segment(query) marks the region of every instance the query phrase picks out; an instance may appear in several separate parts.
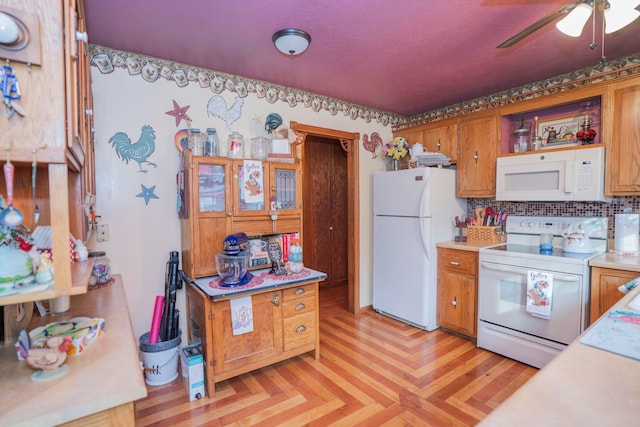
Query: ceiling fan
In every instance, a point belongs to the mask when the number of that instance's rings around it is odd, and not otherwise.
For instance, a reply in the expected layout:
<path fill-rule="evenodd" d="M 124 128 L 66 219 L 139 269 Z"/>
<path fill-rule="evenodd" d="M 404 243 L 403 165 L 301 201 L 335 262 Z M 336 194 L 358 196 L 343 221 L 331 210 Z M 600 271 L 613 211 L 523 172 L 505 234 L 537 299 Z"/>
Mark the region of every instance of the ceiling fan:
<path fill-rule="evenodd" d="M 640 0 L 582 0 L 569 3 L 548 14 L 534 23 L 497 46 L 497 48 L 506 48 L 515 44 L 550 23 L 563 16 L 566 16 L 556 24 L 559 30 L 568 35 L 575 37 L 580 36 L 582 30 L 588 19 L 593 13 L 597 6 L 601 8 L 606 25 L 605 33 L 611 33 L 620 29 L 634 21 L 640 14 L 635 8 L 640 4 Z"/>

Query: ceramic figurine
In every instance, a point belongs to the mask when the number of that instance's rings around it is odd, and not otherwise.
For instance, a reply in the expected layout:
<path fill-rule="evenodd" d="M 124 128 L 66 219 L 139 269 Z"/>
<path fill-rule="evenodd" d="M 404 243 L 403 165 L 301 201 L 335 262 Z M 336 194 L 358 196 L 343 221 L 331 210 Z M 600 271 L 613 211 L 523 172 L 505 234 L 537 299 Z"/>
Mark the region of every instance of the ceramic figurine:
<path fill-rule="evenodd" d="M 31 368 L 39 370 L 32 375 L 33 381 L 42 381 L 54 378 L 64 373 L 68 370 L 68 366 L 63 364 L 66 359 L 68 346 L 72 340 L 69 336 L 60 336 L 47 339 L 46 348 L 42 348 L 28 349 L 28 354 L 26 361 Z"/>
<path fill-rule="evenodd" d="M 40 256 L 40 261 L 37 272 L 35 277 L 37 282 L 41 284 L 51 282 L 54 278 L 53 264 L 48 254 L 42 253 Z"/>
<path fill-rule="evenodd" d="M 272 266 L 269 272 L 271 274 L 282 275 L 286 274 L 286 271 L 280 263 L 282 255 L 282 250 L 279 243 L 273 242 L 268 244 L 267 252 L 272 262 Z"/>

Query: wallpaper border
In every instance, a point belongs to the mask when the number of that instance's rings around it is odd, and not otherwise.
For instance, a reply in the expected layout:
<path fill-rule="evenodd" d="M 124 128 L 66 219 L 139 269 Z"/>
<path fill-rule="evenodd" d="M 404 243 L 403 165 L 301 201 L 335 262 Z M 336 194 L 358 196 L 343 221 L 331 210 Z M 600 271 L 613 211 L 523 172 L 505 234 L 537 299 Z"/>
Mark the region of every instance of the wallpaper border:
<path fill-rule="evenodd" d="M 293 108 L 299 104 L 311 109 L 315 112 L 326 111 L 333 115 L 340 113 L 353 120 L 361 119 L 368 123 L 372 121 L 380 123 L 384 126 L 394 126 L 406 120 L 404 116 L 397 114 L 378 110 L 368 107 L 267 82 L 224 73 L 188 65 L 93 44 L 89 44 L 89 50 L 91 66 L 96 68 L 103 74 L 109 74 L 116 68 L 126 69 L 131 76 L 138 75 L 150 84 L 161 78 L 170 81 L 174 81 L 178 87 L 184 87 L 192 83 L 198 84 L 202 88 L 209 88 L 214 94 L 220 94 L 225 91 L 233 92 L 243 99 L 251 93 L 255 93 L 258 98 L 264 98 L 268 103 L 284 102 Z"/>
<path fill-rule="evenodd" d="M 225 91 L 233 92 L 243 99 L 251 93 L 271 103 L 284 102 L 293 108 L 299 104 L 316 112 L 326 111 L 333 115 L 340 113 L 353 120 L 361 119 L 368 123 L 374 121 L 397 130 L 444 119 L 526 100 L 632 74 L 640 73 L 640 53 L 582 69 L 500 92 L 410 116 L 387 112 L 333 98 L 267 82 L 229 74 L 102 46 L 90 43 L 89 48 L 91 66 L 95 67 L 103 74 L 109 74 L 116 68 L 126 69 L 130 75 L 139 75 L 146 81 L 152 83 L 161 78 L 175 82 L 178 87 L 184 87 L 191 83 L 197 83 L 202 88 L 208 88 L 217 95 Z"/>

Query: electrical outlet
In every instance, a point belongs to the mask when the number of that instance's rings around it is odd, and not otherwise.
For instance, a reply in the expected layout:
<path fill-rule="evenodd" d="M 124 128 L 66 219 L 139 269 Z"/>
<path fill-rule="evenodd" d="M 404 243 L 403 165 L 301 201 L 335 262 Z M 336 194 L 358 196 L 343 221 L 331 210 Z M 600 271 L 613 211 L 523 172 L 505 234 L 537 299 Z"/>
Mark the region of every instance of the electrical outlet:
<path fill-rule="evenodd" d="M 110 237 L 109 226 L 108 224 L 99 224 L 97 227 L 97 240 L 98 242 L 102 242 L 109 241 Z"/>

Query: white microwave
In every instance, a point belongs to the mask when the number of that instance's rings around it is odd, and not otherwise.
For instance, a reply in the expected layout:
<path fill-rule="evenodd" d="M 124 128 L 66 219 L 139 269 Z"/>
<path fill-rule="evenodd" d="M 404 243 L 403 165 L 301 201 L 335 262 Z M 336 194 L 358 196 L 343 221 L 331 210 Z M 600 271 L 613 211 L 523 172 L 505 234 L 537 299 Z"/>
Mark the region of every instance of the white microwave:
<path fill-rule="evenodd" d="M 543 150 L 522 155 L 502 157 L 497 158 L 496 181 L 496 200 L 501 201 L 591 201 L 608 202 L 612 200 L 604 196 L 605 153 L 604 147 L 595 147 L 548 152 Z"/>

